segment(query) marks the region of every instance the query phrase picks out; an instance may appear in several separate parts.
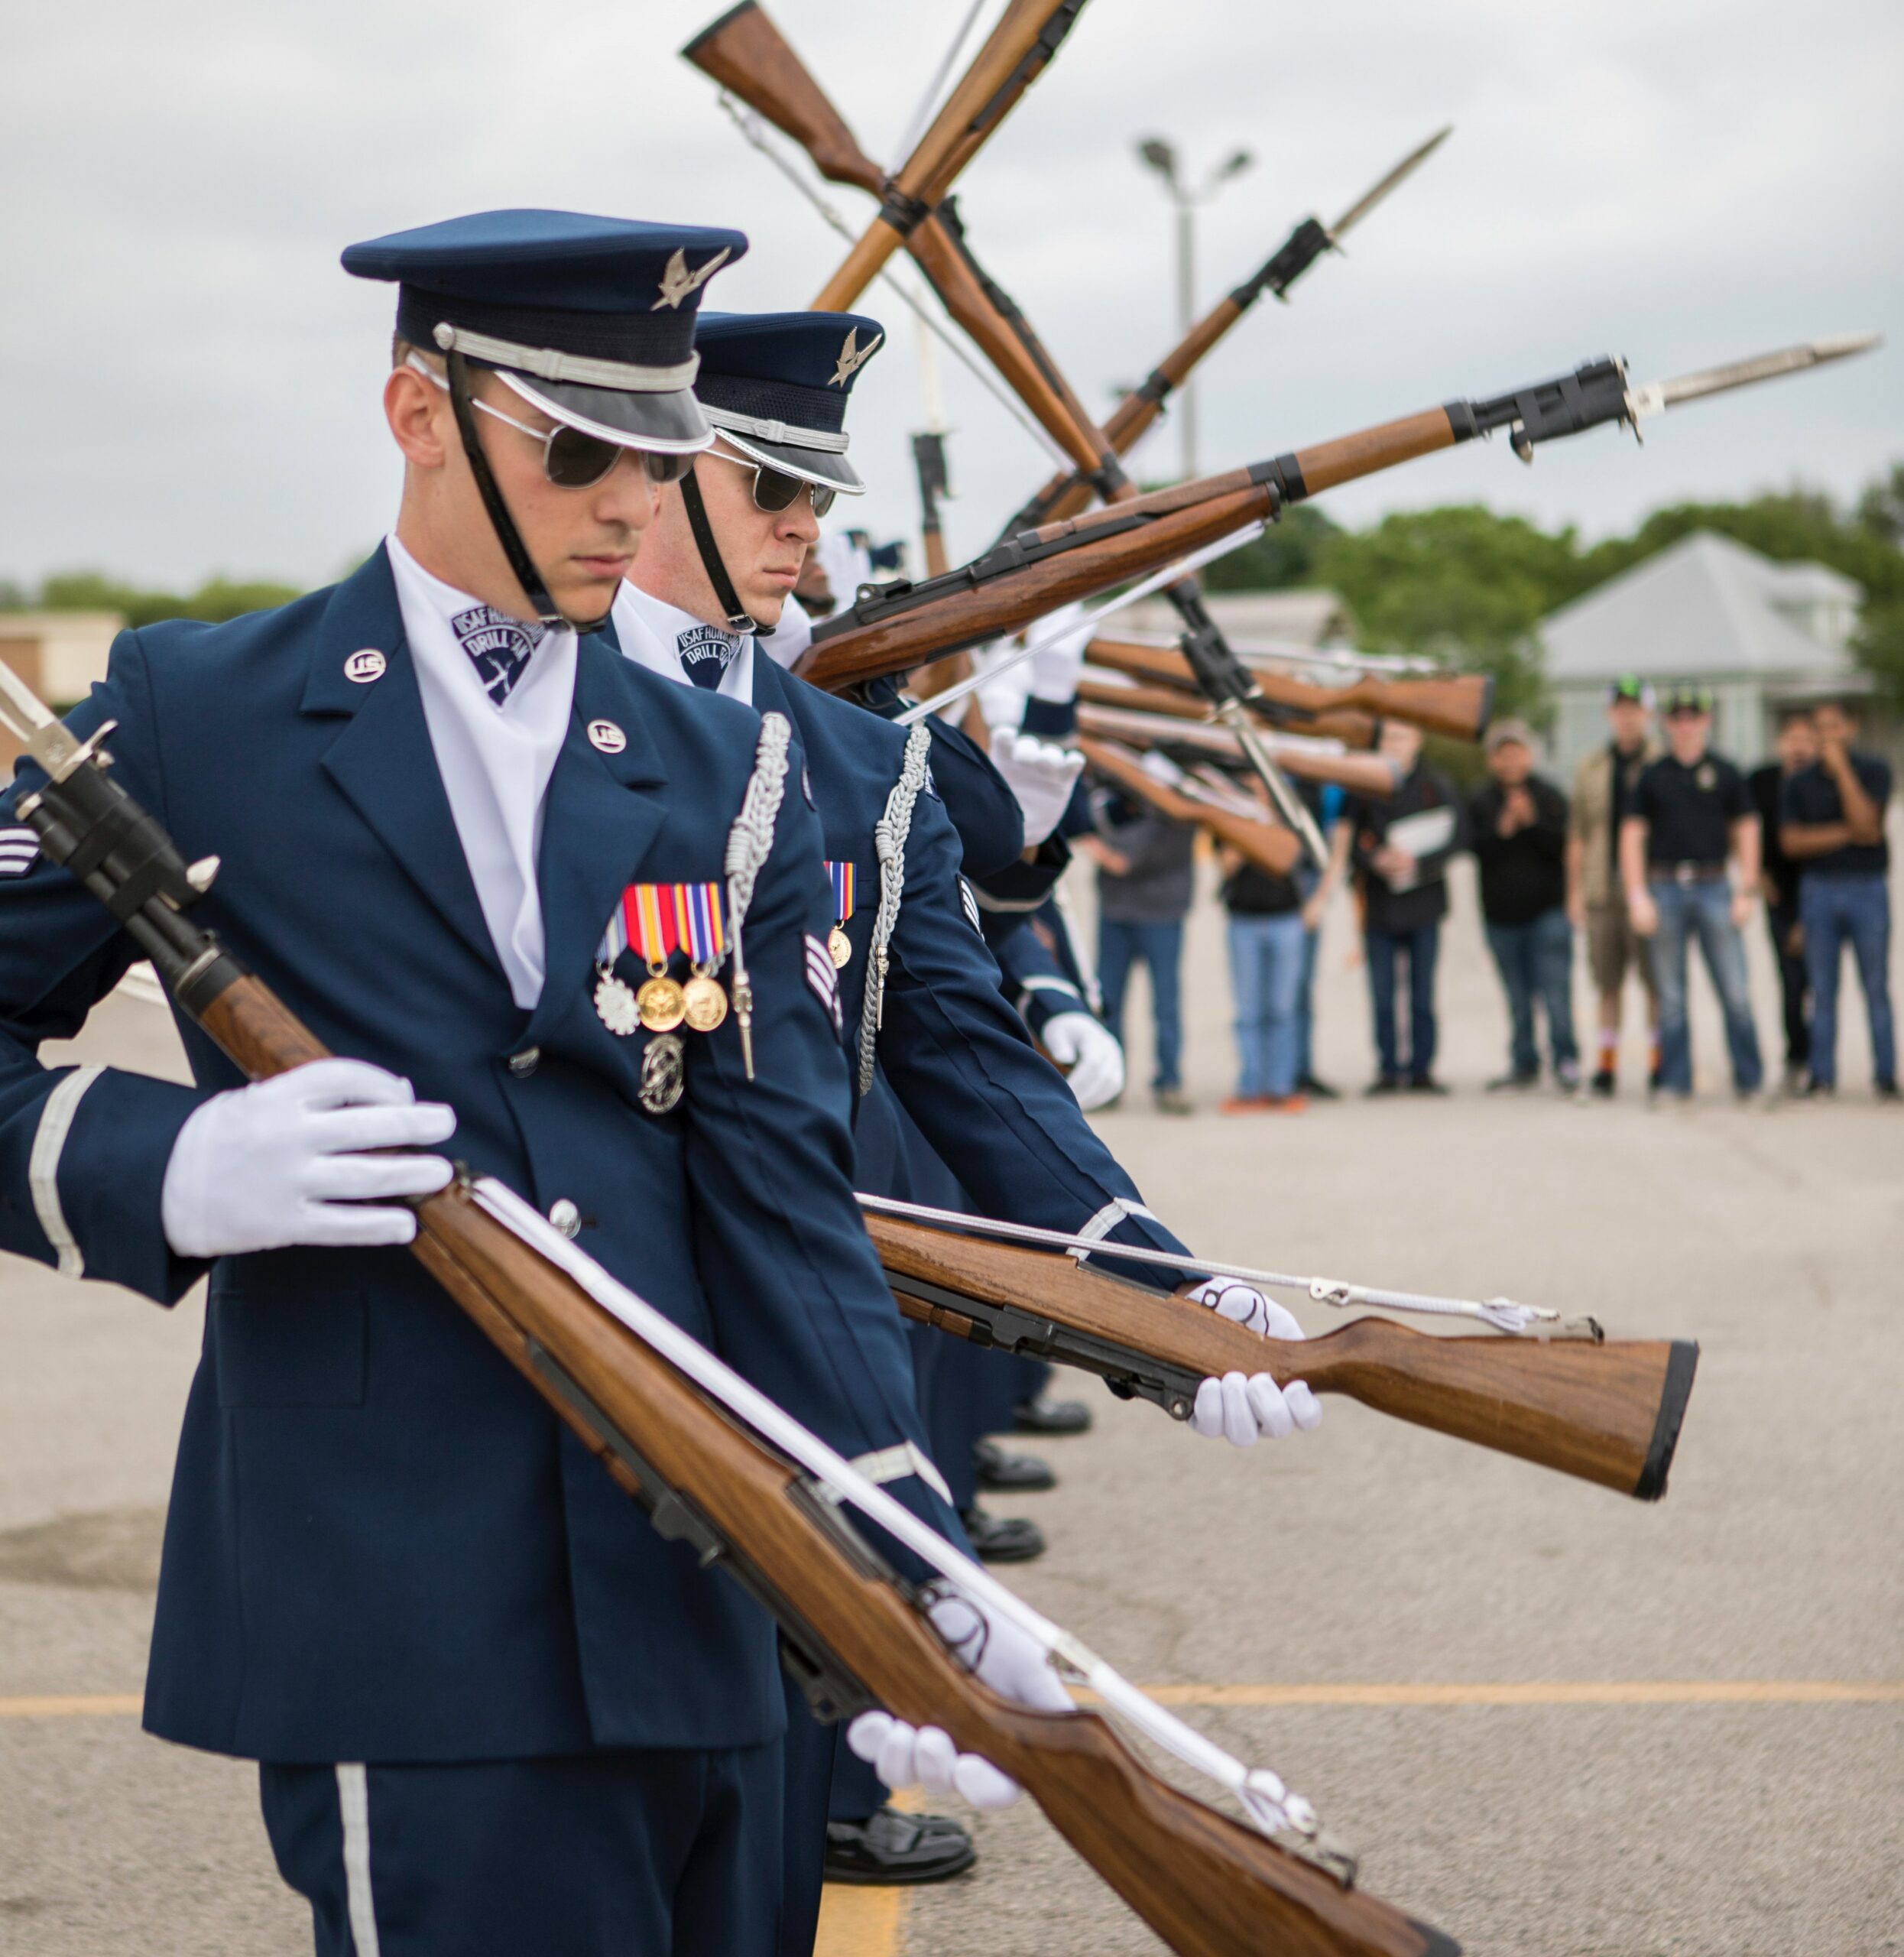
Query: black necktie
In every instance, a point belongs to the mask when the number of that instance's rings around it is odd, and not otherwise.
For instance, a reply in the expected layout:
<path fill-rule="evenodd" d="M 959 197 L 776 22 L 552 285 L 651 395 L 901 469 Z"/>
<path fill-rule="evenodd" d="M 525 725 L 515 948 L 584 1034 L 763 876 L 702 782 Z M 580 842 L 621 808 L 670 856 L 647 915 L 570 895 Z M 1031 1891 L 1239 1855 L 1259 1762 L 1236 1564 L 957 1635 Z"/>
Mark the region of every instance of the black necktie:
<path fill-rule="evenodd" d="M 677 652 L 687 676 L 695 686 L 707 690 L 718 690 L 728 668 L 741 644 L 741 637 L 704 624 L 681 631 L 677 636 Z"/>
<path fill-rule="evenodd" d="M 450 622 L 453 632 L 470 658 L 489 697 L 499 706 L 504 704 L 527 669 L 530 658 L 548 630 L 542 625 L 526 624 L 484 604 L 452 615 Z"/>

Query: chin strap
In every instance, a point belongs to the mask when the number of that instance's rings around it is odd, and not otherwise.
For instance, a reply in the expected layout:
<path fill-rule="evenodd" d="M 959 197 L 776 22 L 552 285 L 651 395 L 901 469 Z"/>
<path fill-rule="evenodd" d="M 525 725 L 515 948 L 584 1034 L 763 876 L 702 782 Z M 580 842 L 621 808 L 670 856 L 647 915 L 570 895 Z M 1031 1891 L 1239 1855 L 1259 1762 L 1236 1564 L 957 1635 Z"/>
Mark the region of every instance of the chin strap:
<path fill-rule="evenodd" d="M 511 569 L 541 623 L 551 628 L 567 628 L 584 635 L 600 631 L 608 622 L 609 613 L 588 623 L 570 619 L 556 605 L 522 540 L 482 449 L 471 403 L 466 363 L 462 353 L 452 348 L 446 353 L 449 393 L 465 456 L 495 533 Z"/>
<path fill-rule="evenodd" d="M 722 560 L 694 470 L 692 467 L 680 482 L 680 489 L 689 525 L 716 602 L 723 612 L 727 629 L 738 634 L 760 634 L 763 628 L 741 603 Z"/>

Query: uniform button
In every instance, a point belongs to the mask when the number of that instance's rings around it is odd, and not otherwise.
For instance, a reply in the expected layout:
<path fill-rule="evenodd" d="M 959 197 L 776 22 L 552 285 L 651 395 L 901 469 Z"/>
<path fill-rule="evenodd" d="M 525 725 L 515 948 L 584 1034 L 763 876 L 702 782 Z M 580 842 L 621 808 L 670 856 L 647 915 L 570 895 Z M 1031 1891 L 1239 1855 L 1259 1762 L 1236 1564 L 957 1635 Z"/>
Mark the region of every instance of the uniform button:
<path fill-rule="evenodd" d="M 517 1077 L 527 1077 L 534 1073 L 538 1067 L 540 1056 L 539 1047 L 530 1047 L 509 1056 L 506 1063 L 510 1072 Z"/>
<path fill-rule="evenodd" d="M 553 1228 L 564 1237 L 572 1239 L 579 1235 L 582 1221 L 578 1207 L 571 1199 L 557 1199 L 551 1206 L 548 1212 L 549 1221 Z"/>

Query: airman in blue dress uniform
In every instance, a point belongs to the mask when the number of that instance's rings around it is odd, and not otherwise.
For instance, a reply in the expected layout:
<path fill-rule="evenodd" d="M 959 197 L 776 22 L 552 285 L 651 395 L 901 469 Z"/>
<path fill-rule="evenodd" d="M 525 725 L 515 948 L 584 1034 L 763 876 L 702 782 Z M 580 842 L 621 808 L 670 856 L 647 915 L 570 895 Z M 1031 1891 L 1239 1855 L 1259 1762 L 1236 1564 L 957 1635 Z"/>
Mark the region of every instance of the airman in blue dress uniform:
<path fill-rule="evenodd" d="M 833 498 L 864 488 L 847 456 L 845 412 L 851 385 L 884 337 L 877 323 L 858 315 L 702 314 L 696 332 L 702 362 L 696 389 L 717 438 L 678 485 L 668 487 L 613 613 L 617 641 L 631 663 L 657 675 L 787 716 L 798 730 L 832 871 L 845 1074 L 860 1096 L 883 1074 L 903 1108 L 985 1213 L 1072 1232 L 1085 1240 L 1183 1248 L 1153 1216 L 1007 1003 L 959 871 L 964 846 L 933 782 L 928 727 L 907 730 L 795 678 L 778 661 L 798 651 L 776 643 L 788 597 Z M 1241 1443 L 1313 1423 L 1315 1403 L 1303 1388 L 1287 1401 L 1267 1374 L 1205 1383 L 1195 1426 Z M 815 1780 L 803 1780 L 798 1720 L 790 1744 L 788 1952 L 805 1949 L 818 1885 L 800 1894 L 801 1859 L 819 1840 L 826 1748 L 816 1746 Z M 1292 1319 L 1255 1293 L 1230 1286 L 1219 1310 L 1282 1335 L 1300 1335 Z"/>
<path fill-rule="evenodd" d="M 209 1271 L 204 1353 L 186 1411 L 167 1525 L 144 1720 L 163 1738 L 260 1761 L 264 1816 L 282 1873 L 312 1903 L 319 1957 L 766 1956 L 780 1933 L 783 1697 L 772 1624 L 738 1589 L 657 1534 L 552 1413 L 406 1253 L 414 1197 L 448 1180 L 443 1147 L 531 1199 L 596 1258 L 850 1457 L 871 1458 L 915 1513 L 958 1535 L 923 1449 L 906 1345 L 851 1197 L 851 1098 L 824 940 L 834 920 L 805 763 L 783 719 L 654 677 L 596 634 L 667 480 L 710 438 L 691 391 L 694 313 L 706 278 L 746 248 L 739 232 L 501 211 L 353 246 L 346 268 L 401 285 L 386 414 L 406 464 L 402 508 L 387 544 L 343 584 L 224 626 L 170 624 L 124 633 L 75 730 L 111 722 L 117 771 L 190 856 L 222 859 L 204 917 L 342 1059 L 249 1087 L 188 1021 L 192 1086 L 37 1061 L 41 1042 L 72 1034 L 135 956 L 110 916 L 61 868 L 30 862 L 0 883 L 0 1246 L 171 1303 Z M 753 1009 L 706 1033 L 629 1027 L 614 1002 L 644 972 L 603 930 L 631 887 L 718 891 L 729 831 L 754 789 L 754 884 L 743 922 Z"/>

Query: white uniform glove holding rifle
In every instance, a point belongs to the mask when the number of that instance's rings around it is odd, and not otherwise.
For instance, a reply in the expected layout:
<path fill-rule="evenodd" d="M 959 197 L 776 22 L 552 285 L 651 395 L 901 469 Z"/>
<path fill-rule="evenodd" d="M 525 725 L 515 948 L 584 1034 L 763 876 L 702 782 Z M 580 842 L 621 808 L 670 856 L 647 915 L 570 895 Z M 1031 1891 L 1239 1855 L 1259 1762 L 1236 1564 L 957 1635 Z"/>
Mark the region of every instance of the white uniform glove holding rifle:
<path fill-rule="evenodd" d="M 1189 1425 L 1202 1438 L 1227 1438 L 1233 1446 L 1250 1446 L 1262 1438 L 1283 1438 L 1298 1428 L 1312 1432 L 1321 1423 L 1322 1408 L 1306 1382 L 1296 1380 L 1282 1387 L 1267 1372 L 1249 1376 L 1237 1371 L 1204 1379 L 1195 1395 Z M 1210 1279 L 1184 1295 L 1264 1337 L 1299 1341 L 1306 1336 L 1292 1314 L 1251 1287 L 1227 1277 Z"/>
<path fill-rule="evenodd" d="M 1105 1105 L 1122 1094 L 1126 1070 L 1123 1050 L 1114 1035 L 1091 1013 L 1080 1010 L 1056 1014 L 1045 1023 L 1038 1036 L 1053 1061 L 1066 1071 L 1066 1082 L 1082 1109 L 1087 1112 Z"/>
<path fill-rule="evenodd" d="M 989 744 L 990 758 L 1022 809 L 1025 846 L 1033 848 L 1049 837 L 1065 811 L 1084 761 L 1082 752 L 1010 728 L 994 728 Z"/>
<path fill-rule="evenodd" d="M 388 1199 L 429 1194 L 447 1185 L 454 1170 L 441 1156 L 374 1152 L 427 1147 L 447 1141 L 456 1126 L 454 1112 L 445 1105 L 417 1102 L 410 1082 L 360 1061 L 332 1057 L 214 1097 L 196 1109 L 181 1128 L 167 1166 L 161 1193 L 161 1223 L 173 1251 L 183 1257 L 211 1258 L 300 1245 L 333 1247 L 409 1244 L 417 1234 L 415 1214 Z"/>
<path fill-rule="evenodd" d="M 1017 1783 L 979 1755 L 959 1753 L 948 1734 L 936 1727 L 916 1728 L 883 1710 L 863 1712 L 848 1726 L 848 1744 L 859 1757 L 873 1764 L 881 1780 L 896 1790 L 916 1784 L 936 1798 L 955 1792 L 981 1809 L 998 1809 L 1014 1803 L 1021 1790 Z M 940 1597 L 927 1613 L 942 1637 L 969 1664 L 980 1681 L 1014 1702 L 1042 1711 L 1071 1712 L 1074 1703 L 1053 1671 L 1041 1646 L 1010 1621 L 991 1617 L 969 1598 L 954 1591 Z"/>

